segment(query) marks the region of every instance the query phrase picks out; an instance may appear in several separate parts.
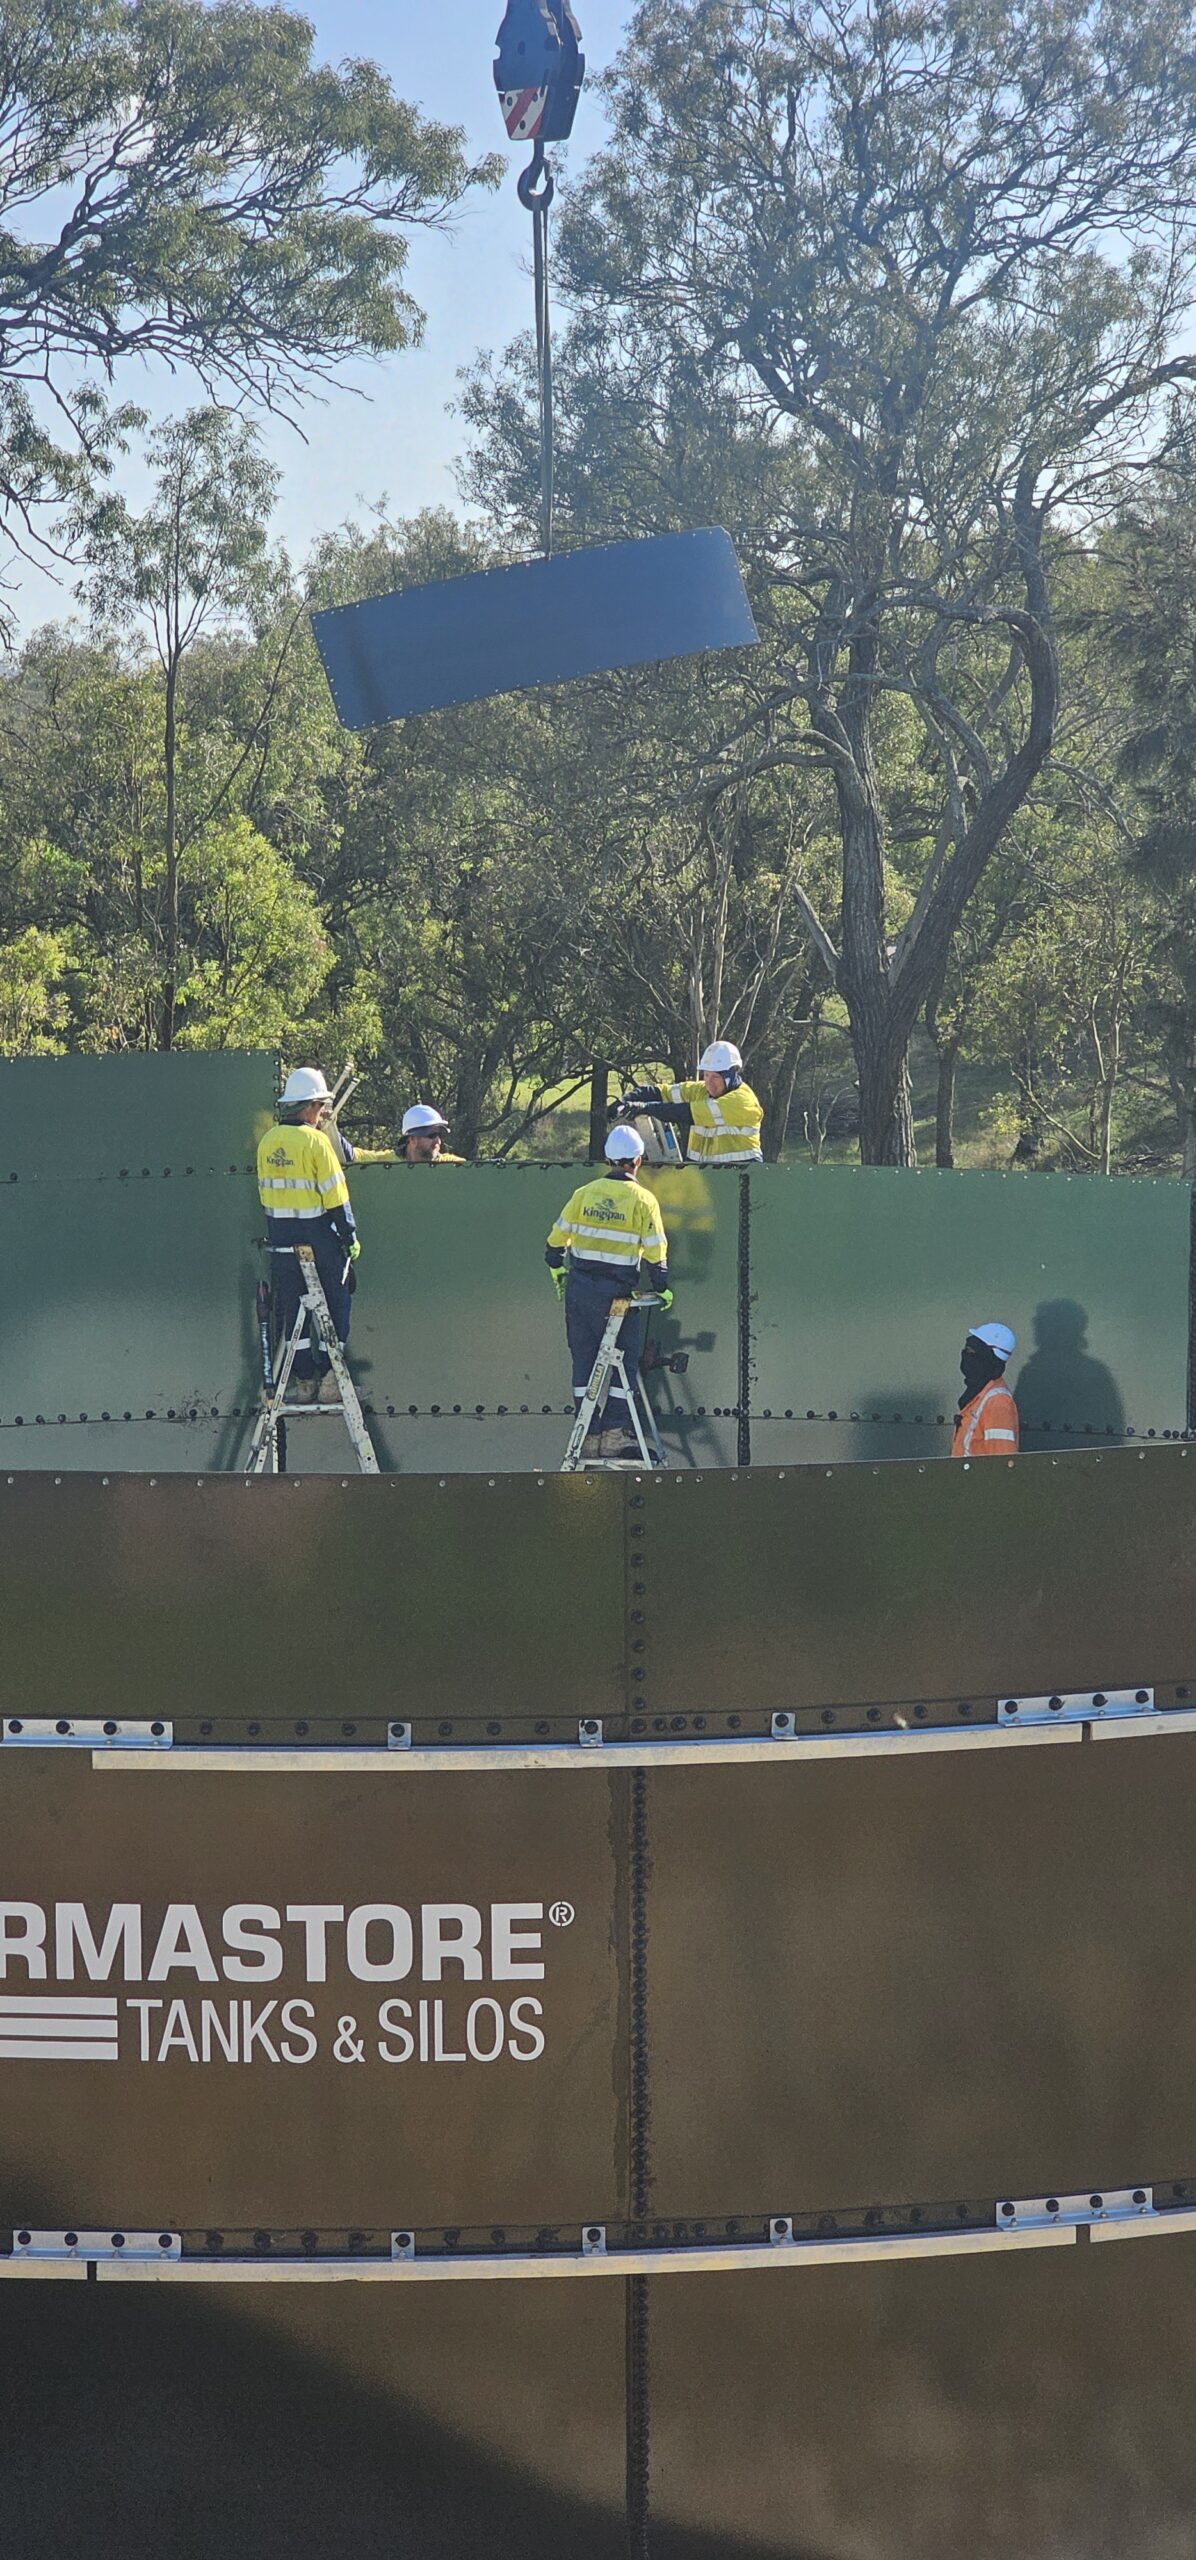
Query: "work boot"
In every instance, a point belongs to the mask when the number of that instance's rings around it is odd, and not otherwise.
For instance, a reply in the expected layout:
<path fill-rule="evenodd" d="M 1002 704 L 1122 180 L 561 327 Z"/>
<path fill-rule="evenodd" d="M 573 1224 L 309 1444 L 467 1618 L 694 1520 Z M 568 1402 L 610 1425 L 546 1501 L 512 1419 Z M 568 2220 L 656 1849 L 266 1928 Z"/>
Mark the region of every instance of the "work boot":
<path fill-rule="evenodd" d="M 592 1430 L 583 1439 L 580 1451 L 580 1464 L 585 1465 L 599 1461 L 602 1454 L 602 1435 Z"/>
<path fill-rule="evenodd" d="M 341 1402 L 341 1392 L 335 1373 L 329 1368 L 320 1377 L 318 1388 L 318 1403 L 322 1406 L 335 1406 Z"/>
<path fill-rule="evenodd" d="M 287 1387 L 285 1402 L 297 1405 L 310 1405 L 316 1402 L 317 1384 L 315 1377 L 297 1378 L 292 1375 Z"/>
<path fill-rule="evenodd" d="M 605 1429 L 601 1437 L 601 1455 L 605 1461 L 622 1460 L 632 1457 L 638 1460 L 640 1454 L 636 1443 L 620 1425 Z"/>

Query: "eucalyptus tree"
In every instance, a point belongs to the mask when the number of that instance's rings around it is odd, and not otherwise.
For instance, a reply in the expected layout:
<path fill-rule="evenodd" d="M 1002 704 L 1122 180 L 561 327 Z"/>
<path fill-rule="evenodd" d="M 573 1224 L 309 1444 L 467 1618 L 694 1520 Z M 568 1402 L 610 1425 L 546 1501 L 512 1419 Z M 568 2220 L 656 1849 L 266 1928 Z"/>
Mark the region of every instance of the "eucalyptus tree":
<path fill-rule="evenodd" d="M 1101 1 L 1078 12 L 1064 0 L 643 0 L 607 83 L 610 137 L 573 192 L 561 225 L 558 267 L 574 315 L 561 366 L 561 502 L 574 535 L 688 520 L 721 485 L 752 576 L 768 649 L 734 724 L 693 779 L 710 803 L 788 765 L 828 777 L 839 838 L 839 892 L 831 910 L 800 898 L 806 932 L 850 1017 L 866 1160 L 912 1161 L 907 1050 L 973 892 L 1050 756 L 1061 704 L 1052 589 L 1067 539 L 1152 435 L 1166 389 L 1196 372 L 1183 348 L 1196 243 L 1196 0 Z M 526 475 L 527 406 L 518 367 L 474 383 L 475 483 L 511 504 Z M 889 785 L 884 722 L 896 696 L 919 726 L 927 815 L 917 830 Z M 909 914 L 894 933 L 886 889 L 895 855 L 910 879 Z"/>

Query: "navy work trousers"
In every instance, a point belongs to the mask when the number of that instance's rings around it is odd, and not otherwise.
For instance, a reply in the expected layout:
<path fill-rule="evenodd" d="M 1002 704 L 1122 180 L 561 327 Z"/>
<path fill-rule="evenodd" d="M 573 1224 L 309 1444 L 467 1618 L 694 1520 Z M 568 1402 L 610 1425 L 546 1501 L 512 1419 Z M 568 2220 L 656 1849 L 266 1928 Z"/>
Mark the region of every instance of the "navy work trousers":
<path fill-rule="evenodd" d="M 590 1273 L 574 1265 L 569 1272 L 565 1296 L 566 1332 L 572 1360 L 572 1382 L 575 1405 L 584 1397 L 614 1298 L 629 1296 L 633 1283 L 626 1274 Z M 634 1394 L 644 1345 L 646 1322 L 644 1315 L 630 1314 L 621 1325 L 618 1341 L 623 1354 L 630 1390 Z M 606 1411 L 596 1410 L 590 1428 L 594 1432 L 621 1424 L 630 1428 L 627 1401 L 617 1380 L 613 1381 Z"/>
<path fill-rule="evenodd" d="M 351 1298 L 347 1283 L 348 1259 L 345 1245 L 324 1222 L 268 1218 L 269 1241 L 272 1246 L 302 1243 L 311 1247 L 335 1331 L 342 1346 L 347 1342 L 350 1326 Z M 301 1294 L 300 1266 L 293 1252 L 272 1254 L 277 1334 L 281 1346 L 289 1336 L 298 1313 Z M 291 1374 L 294 1379 L 310 1379 L 328 1366 L 325 1354 L 316 1351 L 311 1337 L 307 1347 L 297 1351 Z"/>

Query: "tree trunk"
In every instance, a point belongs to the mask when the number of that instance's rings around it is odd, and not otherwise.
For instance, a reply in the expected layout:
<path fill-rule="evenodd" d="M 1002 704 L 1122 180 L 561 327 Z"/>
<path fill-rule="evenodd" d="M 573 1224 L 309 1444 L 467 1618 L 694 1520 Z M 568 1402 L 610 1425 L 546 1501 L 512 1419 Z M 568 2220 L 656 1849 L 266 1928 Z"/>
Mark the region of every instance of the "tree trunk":
<path fill-rule="evenodd" d="M 912 1099 L 907 1060 L 907 1039 L 894 1036 L 892 1024 L 871 1015 L 852 1021 L 852 1042 L 858 1075 L 860 1112 L 860 1157 L 863 1164 L 915 1167 L 917 1162 L 912 1113 Z"/>
<path fill-rule="evenodd" d="M 940 1169 L 954 1169 L 954 1115 L 959 1048 L 957 1042 L 949 1041 L 939 1046 L 937 1054 L 936 1130 L 936 1166 Z"/>
<path fill-rule="evenodd" d="M 763 1158 L 771 1163 L 779 1160 L 786 1139 L 798 1067 L 810 1040 L 809 1031 L 804 1027 L 787 1044 L 770 1085 L 760 1097 L 765 1105 L 761 1141 Z"/>
<path fill-rule="evenodd" d="M 1118 1065 L 1115 1059 L 1110 1065 L 1101 1083 L 1098 1100 L 1096 1156 L 1101 1174 L 1111 1176 L 1113 1107 L 1118 1074 Z"/>
<path fill-rule="evenodd" d="M 1045 1128 L 1042 1110 L 1037 1098 L 1036 1083 L 1039 1061 L 1034 1042 L 1023 1040 L 1020 1045 L 1016 1069 L 1020 1099 L 1019 1117 L 1021 1124 L 1011 1161 L 1016 1165 L 1031 1165 L 1037 1162 L 1042 1150 Z"/>
<path fill-rule="evenodd" d="M 1183 1120 L 1183 1142 L 1182 1175 L 1185 1180 L 1196 1181 L 1196 1091 L 1187 1096 Z"/>
<path fill-rule="evenodd" d="M 165 783 L 165 865 L 166 933 L 165 970 L 159 1039 L 160 1050 L 169 1051 L 173 1048 L 176 1014 L 179 947 L 179 880 L 177 826 L 177 664 L 171 661 L 166 676 L 164 741 Z"/>

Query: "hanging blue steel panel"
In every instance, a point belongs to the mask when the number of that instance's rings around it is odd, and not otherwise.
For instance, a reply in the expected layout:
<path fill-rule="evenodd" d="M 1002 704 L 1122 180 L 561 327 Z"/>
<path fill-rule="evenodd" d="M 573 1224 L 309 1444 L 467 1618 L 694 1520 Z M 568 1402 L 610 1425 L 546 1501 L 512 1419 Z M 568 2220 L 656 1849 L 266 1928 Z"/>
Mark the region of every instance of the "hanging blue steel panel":
<path fill-rule="evenodd" d="M 1020 1405 L 1027 1450 L 1181 1433 L 1185 1422 L 1188 1321 L 1189 1187 L 1174 1181 L 876 1169 L 763 1167 L 750 1176 L 754 1460 L 769 1463 L 837 1457 L 890 1459 L 945 1451 L 960 1385 L 958 1357 L 969 1325 L 995 1318 L 1011 1324 L 1019 1339 L 1009 1375 Z"/>
<path fill-rule="evenodd" d="M 0 1060 L 0 1179 L 172 1175 L 245 1169 L 252 1165 L 257 1137 L 268 1123 L 277 1087 L 277 1060 L 268 1052 L 184 1052 Z"/>
<path fill-rule="evenodd" d="M 574 679 L 597 672 L 753 644 L 759 639 L 731 539 L 721 529 L 706 529 L 602 546 L 448 580 L 314 613 L 311 622 L 340 721 L 356 731 L 450 705 Z"/>

